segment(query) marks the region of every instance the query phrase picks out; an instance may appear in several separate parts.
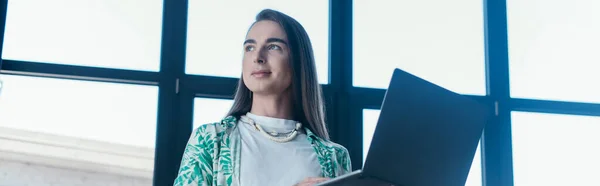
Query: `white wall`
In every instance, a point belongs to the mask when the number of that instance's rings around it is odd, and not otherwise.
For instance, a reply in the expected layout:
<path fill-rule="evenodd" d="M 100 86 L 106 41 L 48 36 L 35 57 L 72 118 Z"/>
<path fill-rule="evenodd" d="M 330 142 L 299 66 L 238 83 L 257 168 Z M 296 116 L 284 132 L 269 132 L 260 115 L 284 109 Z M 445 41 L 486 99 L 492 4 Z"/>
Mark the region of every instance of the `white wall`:
<path fill-rule="evenodd" d="M 0 186 L 83 186 L 81 185 L 90 186 L 152 186 L 152 180 L 147 178 L 140 178 L 109 174 L 107 173 L 99 173 L 63 168 L 59 168 L 10 160 L 0 159 Z"/>

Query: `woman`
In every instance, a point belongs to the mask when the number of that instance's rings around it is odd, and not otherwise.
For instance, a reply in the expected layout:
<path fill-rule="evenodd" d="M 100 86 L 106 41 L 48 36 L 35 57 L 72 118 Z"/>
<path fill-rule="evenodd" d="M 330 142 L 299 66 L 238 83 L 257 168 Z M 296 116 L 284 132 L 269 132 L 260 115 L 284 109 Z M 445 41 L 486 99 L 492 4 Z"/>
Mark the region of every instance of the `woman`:
<path fill-rule="evenodd" d="M 282 13 L 269 9 L 261 11 L 257 16 L 256 20 L 247 33 L 243 46 L 244 51 L 242 73 L 232 107 L 226 118 L 219 122 L 201 126 L 192 133 L 183 156 L 180 169 L 174 185 L 310 185 L 351 172 L 350 156 L 345 148 L 330 141 L 324 120 L 324 114 L 322 94 L 318 83 L 314 58 L 311 43 L 305 30 L 296 20 Z"/>

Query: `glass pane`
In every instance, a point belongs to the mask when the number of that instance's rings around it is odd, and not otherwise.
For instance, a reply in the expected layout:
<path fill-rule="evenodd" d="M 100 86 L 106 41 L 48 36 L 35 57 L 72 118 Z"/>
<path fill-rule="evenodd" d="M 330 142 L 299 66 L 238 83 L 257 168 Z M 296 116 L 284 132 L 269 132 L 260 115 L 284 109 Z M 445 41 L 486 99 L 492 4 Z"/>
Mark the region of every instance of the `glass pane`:
<path fill-rule="evenodd" d="M 366 160 L 366 158 L 371 143 L 372 137 L 374 133 L 379 116 L 380 112 L 380 110 L 370 109 L 363 109 L 363 164 Z"/>
<path fill-rule="evenodd" d="M 354 0 L 353 59 L 353 85 L 362 87 L 387 88 L 394 68 L 400 68 L 446 88 L 464 94 L 485 95 L 485 69 L 483 15 L 483 1 L 460 0 L 456 1 L 435 0 L 411 1 L 366 0 L 360 1 Z"/>
<path fill-rule="evenodd" d="M 482 159 L 481 152 L 481 140 L 478 144 L 474 158 L 466 181 L 465 186 L 481 186 L 483 185 L 482 178 L 482 172 L 481 157 Z"/>
<path fill-rule="evenodd" d="M 363 109 L 363 163 L 365 162 L 368 151 L 375 129 L 379 116 L 381 110 L 371 109 Z M 472 163 L 471 167 L 465 186 L 482 186 L 482 176 L 480 144 L 479 144 L 474 157 L 475 157 Z"/>
<path fill-rule="evenodd" d="M 233 103 L 233 100 L 225 99 L 200 98 L 195 98 L 194 103 L 194 110 L 193 125 L 194 129 L 201 125 L 211 123 L 218 122 L 224 118 L 230 109 Z"/>
<path fill-rule="evenodd" d="M 49 165 L 55 167 L 106 173 L 121 176 L 130 176 L 151 179 L 153 174 L 158 96 L 158 86 L 149 86 L 83 81 L 8 75 L 1 75 L 4 87 L 0 96 L 0 156 L 12 153 L 10 157 L 36 165 Z"/>
<path fill-rule="evenodd" d="M 2 90 L 3 82 L 1 78 L 0 80 L 0 96 L 2 92 Z M 1 66 L 1 65 L 0 63 L 0 68 Z M 0 62 L 1 63 L 1 59 Z"/>
<path fill-rule="evenodd" d="M 240 78 L 241 74 L 241 66 L 243 50 L 242 45 L 248 30 L 257 14 L 263 9 L 268 8 L 280 11 L 296 19 L 307 30 L 313 46 L 319 83 L 328 84 L 328 64 L 329 6 L 328 1 L 318 0 L 290 1 L 257 0 L 251 1 L 242 0 L 232 1 L 218 1 L 196 0 L 189 1 L 186 62 L 186 73 Z"/>
<path fill-rule="evenodd" d="M 8 2 L 7 17 L 2 58 L 7 59 L 89 66 L 155 71 L 159 71 L 163 0 L 112 0 L 92 1 L 70 0 L 19 0 Z"/>
<path fill-rule="evenodd" d="M 507 5 L 511 91 L 512 97 L 583 102 L 600 102 L 600 86 L 597 86 L 597 81 L 600 77 L 598 64 L 600 57 L 598 43 L 600 43 L 600 21 L 597 20 L 600 16 L 600 1 L 590 0 L 577 0 L 569 1 L 565 0 L 551 1 L 519 0 L 508 0 Z"/>
<path fill-rule="evenodd" d="M 566 115 L 520 112 L 512 112 L 512 133 L 513 155 L 514 181 L 514 186 L 545 185 L 600 185 L 600 180 L 596 178 L 600 173 L 597 168 L 600 167 L 600 146 L 598 145 L 600 129 L 600 117 Z"/>

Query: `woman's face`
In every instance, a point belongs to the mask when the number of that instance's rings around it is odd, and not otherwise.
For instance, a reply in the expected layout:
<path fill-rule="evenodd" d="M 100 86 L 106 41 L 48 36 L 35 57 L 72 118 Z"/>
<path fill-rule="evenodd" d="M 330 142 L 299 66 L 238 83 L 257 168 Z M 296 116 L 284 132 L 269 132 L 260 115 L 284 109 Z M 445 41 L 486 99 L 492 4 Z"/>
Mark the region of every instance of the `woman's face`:
<path fill-rule="evenodd" d="M 277 22 L 269 21 L 259 21 L 252 26 L 247 35 L 243 47 L 244 51 L 243 60 L 242 78 L 245 84 L 254 94 L 269 95 L 274 95 L 281 94 L 287 90 L 291 84 L 291 71 L 289 61 L 289 52 L 287 35 Z"/>

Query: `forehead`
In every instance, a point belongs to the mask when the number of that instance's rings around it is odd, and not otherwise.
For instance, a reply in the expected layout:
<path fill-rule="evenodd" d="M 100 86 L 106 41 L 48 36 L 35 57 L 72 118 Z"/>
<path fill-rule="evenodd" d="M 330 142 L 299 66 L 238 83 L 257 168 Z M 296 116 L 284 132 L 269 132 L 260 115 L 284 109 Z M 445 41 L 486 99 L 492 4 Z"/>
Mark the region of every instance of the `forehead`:
<path fill-rule="evenodd" d="M 280 27 L 278 23 L 271 21 L 259 21 L 254 24 L 249 31 L 246 37 L 246 39 L 252 39 L 257 40 L 257 42 L 263 41 L 269 38 L 278 38 L 287 41 L 287 37 L 285 31 Z"/>

